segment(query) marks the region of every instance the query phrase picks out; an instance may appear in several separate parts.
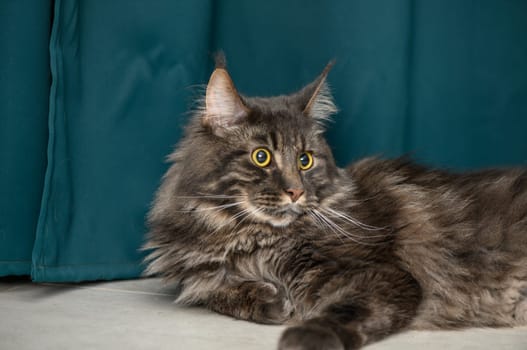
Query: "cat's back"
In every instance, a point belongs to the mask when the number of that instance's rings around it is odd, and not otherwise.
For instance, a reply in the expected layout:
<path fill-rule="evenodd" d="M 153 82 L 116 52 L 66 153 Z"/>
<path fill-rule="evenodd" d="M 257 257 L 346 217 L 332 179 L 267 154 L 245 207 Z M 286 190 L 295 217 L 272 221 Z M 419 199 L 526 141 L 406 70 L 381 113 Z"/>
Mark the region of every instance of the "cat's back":
<path fill-rule="evenodd" d="M 412 273 L 424 290 L 425 298 L 421 312 L 422 317 L 416 319 L 415 327 L 454 327 L 458 324 L 472 322 L 482 326 L 492 324 L 513 325 L 519 321 L 513 317 L 515 308 L 525 308 L 527 290 L 527 169 L 496 169 L 465 173 L 456 173 L 430 169 L 415 164 L 407 159 L 385 160 L 369 158 L 349 166 L 347 170 L 356 187 L 356 192 L 365 202 L 373 202 L 379 217 L 384 217 L 389 210 L 389 224 L 394 232 L 394 253 L 402 267 Z M 451 305 L 450 309 L 438 310 L 438 305 Z M 465 310 L 480 310 L 471 314 Z M 472 305 L 467 308 L 460 305 Z"/>
<path fill-rule="evenodd" d="M 405 158 L 390 160 L 368 158 L 349 166 L 347 170 L 354 184 L 359 200 L 370 201 L 376 209 L 377 214 L 390 210 L 390 222 L 383 223 L 400 232 L 401 239 L 427 241 L 450 239 L 456 241 L 455 250 L 464 250 L 466 245 L 513 251 L 519 250 L 527 256 L 527 168 L 493 169 L 461 173 L 457 173 L 423 167 Z"/>

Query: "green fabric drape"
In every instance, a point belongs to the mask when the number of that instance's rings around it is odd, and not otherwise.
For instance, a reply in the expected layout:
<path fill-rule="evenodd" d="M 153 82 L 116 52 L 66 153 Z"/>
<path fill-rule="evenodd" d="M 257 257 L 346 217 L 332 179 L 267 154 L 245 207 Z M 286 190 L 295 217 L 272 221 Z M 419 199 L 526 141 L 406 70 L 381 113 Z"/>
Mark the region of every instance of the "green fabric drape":
<path fill-rule="evenodd" d="M 338 61 L 329 77 L 340 112 L 329 134 L 330 143 L 341 166 L 360 157 L 376 154 L 391 156 L 408 154 L 430 165 L 462 169 L 504 165 L 525 164 L 527 160 L 527 101 L 527 1 L 459 1 L 455 0 L 393 1 L 378 0 L 318 2 L 317 1 L 283 1 L 248 2 L 226 1 L 217 9 L 217 29 L 214 42 L 217 47 L 225 50 L 230 61 L 231 72 L 239 90 L 262 95 L 295 90 L 308 81 L 333 57 Z"/>
<path fill-rule="evenodd" d="M 48 102 L 51 77 L 49 69 L 49 53 L 48 49 L 52 9 L 51 0 L 47 1 L 21 0 L 17 1 L 0 1 L 0 275 L 28 275 L 31 269 L 31 255 L 40 208 L 44 174 L 46 169 L 46 157 Z"/>
<path fill-rule="evenodd" d="M 289 94 L 314 78 L 331 58 L 338 60 L 329 78 L 340 111 L 327 133 L 339 165 L 369 155 L 398 156 L 406 153 L 429 165 L 460 169 L 527 164 L 527 30 L 527 1 L 498 1 L 410 0 L 296 1 L 117 0 L 109 1 L 55 0 L 51 39 L 49 30 L 52 14 L 42 1 L 39 10 L 16 1 L 0 3 L 1 17 L 0 28 L 9 27 L 10 31 L 1 31 L 0 74 L 1 161 L 0 176 L 3 194 L 0 200 L 0 275 L 30 272 L 34 281 L 73 281 L 137 277 L 142 270 L 140 246 L 145 232 L 144 221 L 152 196 L 167 165 L 163 161 L 179 138 L 194 97 L 200 93 L 200 84 L 205 84 L 212 69 L 211 54 L 218 49 L 224 49 L 232 77 L 240 91 L 249 95 Z M 16 270 L 6 261 L 23 261 Z"/>
<path fill-rule="evenodd" d="M 208 64 L 203 53 L 207 51 L 211 8 L 209 2 L 183 1 L 156 1 L 154 10 L 150 2 L 110 1 L 60 1 L 56 2 L 55 19 L 50 49 L 53 80 L 50 102 L 50 142 L 48 148 L 48 167 L 41 214 L 33 254 L 32 278 L 36 281 L 71 281 L 137 277 L 141 272 L 139 248 L 143 240 L 145 215 L 164 168 L 163 159 L 177 139 L 187 106 L 188 86 L 205 77 Z"/>

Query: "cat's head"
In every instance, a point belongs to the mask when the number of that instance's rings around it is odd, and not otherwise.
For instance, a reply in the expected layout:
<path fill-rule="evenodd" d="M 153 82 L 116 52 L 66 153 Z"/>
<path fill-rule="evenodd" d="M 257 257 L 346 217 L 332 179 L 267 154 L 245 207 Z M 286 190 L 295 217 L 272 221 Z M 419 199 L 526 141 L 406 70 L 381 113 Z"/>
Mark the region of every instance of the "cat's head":
<path fill-rule="evenodd" d="M 326 198 L 334 193 L 333 183 L 338 173 L 332 154 L 323 136 L 324 124 L 336 110 L 326 80 L 331 64 L 327 66 L 317 79 L 295 94 L 265 98 L 241 96 L 237 91 L 224 65 L 220 62 L 212 74 L 207 86 L 204 105 L 191 122 L 186 135 L 171 158 L 175 163 L 173 171 L 178 182 L 173 191 L 183 211 L 197 211 L 214 219 L 265 223 L 277 227 L 287 226 L 308 212 L 310 208 L 315 208 Z"/>

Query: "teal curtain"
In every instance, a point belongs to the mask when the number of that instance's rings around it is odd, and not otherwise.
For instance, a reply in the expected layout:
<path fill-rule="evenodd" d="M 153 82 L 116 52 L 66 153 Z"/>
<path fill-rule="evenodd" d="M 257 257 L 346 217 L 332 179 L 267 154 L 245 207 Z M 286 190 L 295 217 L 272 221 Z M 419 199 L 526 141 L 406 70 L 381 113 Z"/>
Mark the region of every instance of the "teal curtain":
<path fill-rule="evenodd" d="M 16 0 L 0 1 L 0 275 L 20 275 L 29 274 L 31 267 L 31 257 L 40 208 L 46 162 L 48 104 L 51 78 L 49 67 L 49 54 L 48 47 L 51 27 L 52 1 Z"/>
<path fill-rule="evenodd" d="M 30 274 L 34 281 L 74 281 L 138 277 L 142 271 L 140 249 L 145 231 L 144 218 L 166 165 L 164 159 L 180 136 L 194 98 L 201 93 L 213 66 L 211 56 L 217 49 L 224 49 L 232 77 L 240 91 L 251 96 L 290 93 L 313 79 L 330 59 L 337 59 L 329 78 L 340 111 L 327 133 L 339 165 L 368 155 L 395 156 L 407 154 L 426 164 L 460 170 L 494 166 L 527 165 L 527 2 L 520 0 L 397 0 L 304 1 L 120 0 L 5 0 L 0 3 L 0 275 Z"/>

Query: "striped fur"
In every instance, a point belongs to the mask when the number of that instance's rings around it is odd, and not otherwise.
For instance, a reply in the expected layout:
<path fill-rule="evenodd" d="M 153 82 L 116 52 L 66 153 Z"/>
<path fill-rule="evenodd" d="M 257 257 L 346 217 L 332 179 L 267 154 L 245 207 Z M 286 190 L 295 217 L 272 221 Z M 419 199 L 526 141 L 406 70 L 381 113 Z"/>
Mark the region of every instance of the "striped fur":
<path fill-rule="evenodd" d="M 337 167 L 322 134 L 321 113 L 331 112 L 326 106 L 334 106 L 325 86 L 326 72 L 297 94 L 267 98 L 230 97 L 226 100 L 242 101 L 244 116 L 216 123 L 207 122 L 207 108 L 202 109 L 190 122 L 185 136 L 169 159 L 173 164 L 164 177 L 149 216 L 150 230 L 145 248 L 149 250 L 147 274 L 163 276 L 167 281 L 180 284 L 179 303 L 203 305 L 218 312 L 254 322 L 290 325 L 280 340 L 279 349 L 354 349 L 406 329 L 445 329 L 465 327 L 501 327 L 527 324 L 527 173 L 525 169 L 494 170 L 459 174 L 419 167 L 406 159 L 386 160 L 368 158 L 343 169 Z M 273 154 L 272 163 L 264 169 L 251 162 L 251 151 L 264 146 Z M 315 165 L 305 172 L 298 169 L 298 155 L 311 150 Z M 285 191 L 292 186 L 300 187 L 304 194 L 294 203 Z M 324 93 L 318 106 L 316 93 Z M 226 90 L 237 94 L 233 87 Z"/>

